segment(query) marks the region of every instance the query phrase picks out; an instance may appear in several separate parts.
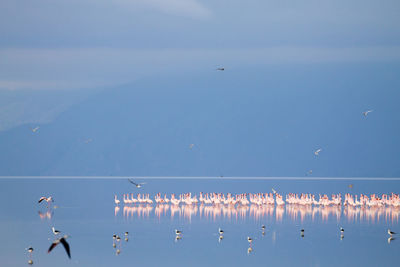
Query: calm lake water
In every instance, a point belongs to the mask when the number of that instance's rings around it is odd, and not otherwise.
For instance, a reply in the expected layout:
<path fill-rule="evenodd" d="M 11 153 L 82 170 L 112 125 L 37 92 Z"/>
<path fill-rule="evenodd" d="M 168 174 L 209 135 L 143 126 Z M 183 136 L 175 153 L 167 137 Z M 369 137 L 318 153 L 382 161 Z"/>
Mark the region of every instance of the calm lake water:
<path fill-rule="evenodd" d="M 387 228 L 400 233 L 399 217 L 400 208 L 300 207 L 292 205 L 259 207 L 250 205 L 238 208 L 203 206 L 181 206 L 175 209 L 169 205 L 135 205 L 115 208 L 114 195 L 121 199 L 124 193 L 149 193 L 152 198 L 159 192 L 168 194 L 190 192 L 197 194 L 201 192 L 244 193 L 271 192 L 272 187 L 283 195 L 290 193 L 337 194 L 365 194 L 400 193 L 400 181 L 341 180 L 312 181 L 308 180 L 236 180 L 216 179 L 156 179 L 136 180 L 147 183 L 140 189 L 133 186 L 125 179 L 0 179 L 0 234 L 3 245 L 0 252 L 1 266 L 28 266 L 29 254 L 24 250 L 31 245 L 35 250 L 32 256 L 35 266 L 156 266 L 365 266 L 393 266 L 400 262 L 400 239 L 388 241 Z M 71 236 L 68 240 L 71 247 L 72 260 L 68 258 L 62 247 L 57 247 L 48 255 L 47 250 L 54 238 L 51 226 Z M 48 210 L 45 203 L 37 204 L 39 197 L 50 195 L 55 199 L 53 208 Z M 123 238 L 114 249 L 112 234 L 118 234 Z M 175 240 L 174 228 L 183 231 L 182 240 Z M 225 231 L 223 240 L 219 240 L 218 227 Z M 247 236 L 254 238 L 250 254 Z M 345 228 L 343 239 L 340 234 L 339 227 Z M 125 231 L 129 232 L 128 241 L 123 240 Z M 261 225 L 266 225 L 266 232 L 262 235 Z M 304 239 L 299 232 L 303 227 L 305 231 Z"/>

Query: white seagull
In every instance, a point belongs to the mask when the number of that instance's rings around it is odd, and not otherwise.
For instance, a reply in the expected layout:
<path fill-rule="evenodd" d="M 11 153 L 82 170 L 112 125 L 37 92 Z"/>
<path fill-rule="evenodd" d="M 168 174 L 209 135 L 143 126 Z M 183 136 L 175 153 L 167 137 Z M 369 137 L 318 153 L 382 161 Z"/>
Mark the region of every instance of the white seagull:
<path fill-rule="evenodd" d="M 54 235 L 58 235 L 60 232 L 60 231 L 55 229 L 53 225 L 52 230 L 52 231 Z"/>
<path fill-rule="evenodd" d="M 35 133 L 39 130 L 40 127 L 38 126 L 34 128 L 31 128 L 31 130 L 34 134 Z"/>
<path fill-rule="evenodd" d="M 320 149 L 317 149 L 314 153 L 317 157 L 319 154 L 322 150 L 321 147 Z"/>
<path fill-rule="evenodd" d="M 373 111 L 373 110 L 369 110 L 362 113 L 365 117 L 369 114 L 368 113 L 374 112 Z"/>
<path fill-rule="evenodd" d="M 146 183 L 136 183 L 134 182 L 130 179 L 128 179 L 129 182 L 134 185 L 138 188 L 141 188 L 143 184 L 144 185 Z"/>
<path fill-rule="evenodd" d="M 63 246 L 69 258 L 71 258 L 70 249 L 70 247 L 66 240 L 69 237 L 66 235 L 62 237 L 55 240 L 51 245 L 48 250 L 48 252 L 49 254 L 52 250 L 54 248 L 59 244 L 61 243 Z"/>

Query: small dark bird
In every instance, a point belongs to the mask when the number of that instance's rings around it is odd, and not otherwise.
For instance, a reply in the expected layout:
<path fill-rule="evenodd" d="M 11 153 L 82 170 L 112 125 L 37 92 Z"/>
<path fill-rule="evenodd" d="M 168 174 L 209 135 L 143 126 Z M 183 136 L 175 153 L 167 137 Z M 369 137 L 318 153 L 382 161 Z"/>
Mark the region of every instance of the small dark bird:
<path fill-rule="evenodd" d="M 134 185 L 138 188 L 141 188 L 143 184 L 144 185 L 146 183 L 136 183 L 134 182 L 130 179 L 128 179 L 129 182 Z"/>
<path fill-rule="evenodd" d="M 220 227 L 219 229 L 219 234 L 222 235 L 224 234 L 224 232 Z"/>
<path fill-rule="evenodd" d="M 224 71 L 225 70 L 224 67 L 220 67 L 216 69 L 219 71 Z"/>
<path fill-rule="evenodd" d="M 48 250 L 48 253 L 50 253 L 53 249 L 54 248 L 60 243 L 62 244 L 69 258 L 71 258 L 70 249 L 70 247 L 66 240 L 69 237 L 66 235 L 62 237 L 55 240 L 51 245 Z"/>
<path fill-rule="evenodd" d="M 301 229 L 301 237 L 304 237 L 304 231 L 305 233 L 304 229 Z"/>

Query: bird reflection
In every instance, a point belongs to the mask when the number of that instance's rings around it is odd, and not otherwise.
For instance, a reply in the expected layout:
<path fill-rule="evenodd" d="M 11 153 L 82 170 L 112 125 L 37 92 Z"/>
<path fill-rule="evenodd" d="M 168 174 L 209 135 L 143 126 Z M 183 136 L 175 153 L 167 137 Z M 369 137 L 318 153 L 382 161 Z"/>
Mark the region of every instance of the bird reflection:
<path fill-rule="evenodd" d="M 222 236 L 221 234 L 218 239 L 218 242 L 221 243 L 221 242 L 224 238 L 223 234 Z"/>
<path fill-rule="evenodd" d="M 182 236 L 180 235 L 176 235 L 175 238 L 175 242 L 177 242 L 181 240 L 182 240 Z"/>
<path fill-rule="evenodd" d="M 45 213 L 40 212 L 42 211 L 38 211 L 38 215 L 39 214 L 41 220 L 47 219 L 51 220 L 52 217 L 54 213 L 54 212 L 49 210 Z"/>
<path fill-rule="evenodd" d="M 250 246 L 249 248 L 248 246 L 247 253 L 248 254 L 249 254 L 253 252 L 253 248 Z"/>
<path fill-rule="evenodd" d="M 396 239 L 397 238 L 395 238 L 391 236 L 387 239 L 388 244 L 389 244 Z"/>

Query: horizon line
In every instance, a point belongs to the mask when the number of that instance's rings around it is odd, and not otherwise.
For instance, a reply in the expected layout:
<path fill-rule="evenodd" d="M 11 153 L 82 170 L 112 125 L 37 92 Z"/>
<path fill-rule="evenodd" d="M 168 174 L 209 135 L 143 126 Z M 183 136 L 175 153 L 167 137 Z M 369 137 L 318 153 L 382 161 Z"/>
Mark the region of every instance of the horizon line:
<path fill-rule="evenodd" d="M 139 179 L 137 180 L 144 179 L 152 179 L 169 180 L 167 179 L 175 180 L 173 179 L 182 180 L 212 180 L 216 179 L 221 180 L 343 180 L 380 181 L 389 181 L 391 180 L 396 181 L 400 181 L 400 177 L 291 177 L 261 176 L 196 176 L 54 176 L 48 175 L 46 176 L 0 176 L 0 179 L 96 179 Z"/>

